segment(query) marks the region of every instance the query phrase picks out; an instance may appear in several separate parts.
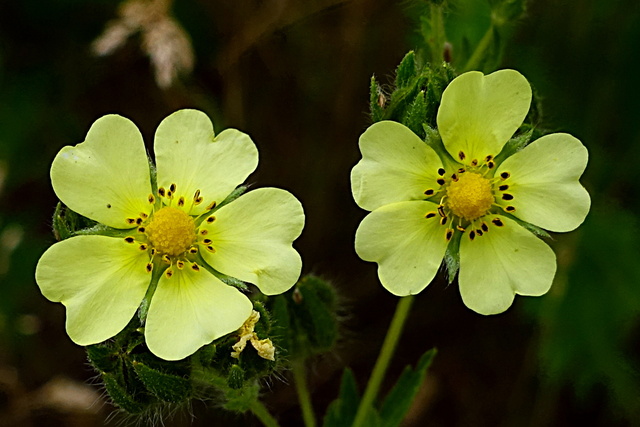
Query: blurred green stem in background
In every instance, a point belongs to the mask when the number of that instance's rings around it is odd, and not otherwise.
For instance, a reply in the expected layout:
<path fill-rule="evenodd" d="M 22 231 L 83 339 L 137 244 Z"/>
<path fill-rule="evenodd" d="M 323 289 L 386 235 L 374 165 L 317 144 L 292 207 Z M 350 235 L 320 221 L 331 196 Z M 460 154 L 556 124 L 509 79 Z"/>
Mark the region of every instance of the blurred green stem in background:
<path fill-rule="evenodd" d="M 495 33 L 495 29 L 493 23 L 489 27 L 476 47 L 473 53 L 466 63 L 461 72 L 476 70 L 480 70 L 482 63 L 485 59 L 489 50 L 494 42 Z"/>
<path fill-rule="evenodd" d="M 306 370 L 304 360 L 293 361 L 292 368 L 294 379 L 303 417 L 305 427 L 316 427 L 316 420 L 306 380 Z"/>
<path fill-rule="evenodd" d="M 410 312 L 411 307 L 415 297 L 411 295 L 400 299 L 398 303 L 390 326 L 388 330 L 381 350 L 366 388 L 358 409 L 353 425 L 353 427 L 361 427 L 366 423 L 367 413 L 372 406 L 377 396 L 381 383 L 384 378 L 391 359 L 394 353 L 399 339 L 402 333 L 405 322 Z"/>
<path fill-rule="evenodd" d="M 251 405 L 250 410 L 263 424 L 264 426 L 269 427 L 279 427 L 277 420 L 272 416 L 266 408 L 263 403 L 256 399 Z"/>

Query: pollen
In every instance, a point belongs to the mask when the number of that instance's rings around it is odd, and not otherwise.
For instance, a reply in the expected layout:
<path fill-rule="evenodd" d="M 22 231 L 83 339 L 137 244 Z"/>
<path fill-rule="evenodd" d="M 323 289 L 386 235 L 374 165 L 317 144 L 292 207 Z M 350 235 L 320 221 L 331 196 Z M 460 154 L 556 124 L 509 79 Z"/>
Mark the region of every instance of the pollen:
<path fill-rule="evenodd" d="M 145 231 L 149 241 L 158 252 L 170 256 L 177 256 L 187 251 L 196 239 L 195 226 L 192 218 L 181 210 L 171 207 L 164 207 L 155 213 L 151 221 L 146 227 Z"/>
<path fill-rule="evenodd" d="M 447 206 L 454 215 L 469 220 L 474 220 L 484 215 L 491 207 L 494 202 L 494 197 L 490 181 L 477 173 L 468 172 L 458 176 L 458 181 L 452 181 L 447 190 Z"/>

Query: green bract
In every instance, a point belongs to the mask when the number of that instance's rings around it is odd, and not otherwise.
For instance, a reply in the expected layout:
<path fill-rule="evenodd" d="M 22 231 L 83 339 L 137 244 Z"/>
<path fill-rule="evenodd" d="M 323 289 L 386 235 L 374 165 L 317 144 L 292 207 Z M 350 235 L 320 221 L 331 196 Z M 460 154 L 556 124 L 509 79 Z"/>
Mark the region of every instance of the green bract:
<path fill-rule="evenodd" d="M 84 142 L 74 147 L 64 147 L 55 158 L 51 170 L 52 185 L 58 197 L 72 210 L 112 228 L 121 230 L 122 237 L 98 235 L 81 235 L 56 243 L 43 254 L 36 269 L 36 279 L 44 296 L 67 307 L 67 333 L 76 344 L 89 345 L 104 341 L 119 333 L 133 317 L 151 286 L 152 295 L 145 324 L 145 341 L 151 352 L 165 360 L 179 360 L 192 354 L 200 347 L 239 328 L 252 312 L 252 303 L 238 289 L 222 282 L 213 272 L 253 283 L 264 293 L 270 295 L 282 293 L 294 285 L 301 271 L 301 258 L 291 245 L 301 232 L 305 221 L 302 206 L 292 194 L 276 188 L 264 188 L 249 192 L 226 204 L 219 206 L 257 167 L 258 151 L 249 136 L 231 128 L 215 135 L 211 121 L 204 113 L 193 110 L 180 110 L 164 119 L 157 129 L 154 146 L 157 160 L 157 183 L 153 181 L 141 134 L 131 121 L 118 115 L 103 116 L 93 124 Z"/>
<path fill-rule="evenodd" d="M 447 251 L 458 255 L 460 267 L 459 284 L 463 301 L 468 307 L 481 314 L 503 313 L 511 304 L 515 294 L 537 296 L 546 293 L 550 287 L 556 270 L 555 254 L 545 243 L 520 224 L 527 222 L 555 232 L 571 231 L 582 223 L 590 208 L 590 197 L 578 181 L 587 164 L 588 152 L 580 141 L 568 134 L 558 133 L 544 136 L 501 162 L 496 158 L 522 123 L 529 109 L 532 97 L 530 85 L 521 74 L 513 70 L 502 70 L 485 76 L 479 72 L 464 73 L 452 81 L 444 91 L 437 117 L 437 126 L 443 143 L 428 145 L 401 123 L 386 121 L 375 123 L 364 132 L 359 143 L 363 158 L 353 169 L 351 176 L 352 189 L 356 204 L 370 212 L 357 229 L 355 244 L 357 253 L 364 260 L 379 263 L 378 275 L 383 286 L 395 295 L 403 296 L 419 293 L 432 281 Z"/>

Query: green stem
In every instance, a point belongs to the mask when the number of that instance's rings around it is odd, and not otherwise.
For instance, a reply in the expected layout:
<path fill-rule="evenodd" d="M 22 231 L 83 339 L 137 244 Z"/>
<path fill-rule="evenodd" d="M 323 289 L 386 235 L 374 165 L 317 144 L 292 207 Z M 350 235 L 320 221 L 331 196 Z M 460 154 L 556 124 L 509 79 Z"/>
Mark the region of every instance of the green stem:
<path fill-rule="evenodd" d="M 381 350 L 366 388 L 358 409 L 353 425 L 353 427 L 362 427 L 366 421 L 367 411 L 372 407 L 375 400 L 400 337 L 414 299 L 412 295 L 400 299 L 398 303 L 390 326 L 388 330 Z"/>
<path fill-rule="evenodd" d="M 262 423 L 265 427 L 279 427 L 279 423 L 277 421 L 269 412 L 266 408 L 263 403 L 256 399 L 251 405 L 250 410 Z"/>
<path fill-rule="evenodd" d="M 316 419 L 314 413 L 306 380 L 306 370 L 303 361 L 298 361 L 293 363 L 292 369 L 295 383 L 303 417 L 305 427 L 316 427 Z"/>
<path fill-rule="evenodd" d="M 443 60 L 444 47 L 446 38 L 444 26 L 443 13 L 442 5 L 437 5 L 432 3 L 430 12 L 432 35 L 433 33 L 433 41 L 431 46 L 432 62 L 435 65 L 441 64 Z"/>
<path fill-rule="evenodd" d="M 466 71 L 476 70 L 478 69 L 485 54 L 488 49 L 493 42 L 494 34 L 495 29 L 493 23 L 492 23 L 478 44 L 472 55 L 467 62 L 463 70 Z"/>

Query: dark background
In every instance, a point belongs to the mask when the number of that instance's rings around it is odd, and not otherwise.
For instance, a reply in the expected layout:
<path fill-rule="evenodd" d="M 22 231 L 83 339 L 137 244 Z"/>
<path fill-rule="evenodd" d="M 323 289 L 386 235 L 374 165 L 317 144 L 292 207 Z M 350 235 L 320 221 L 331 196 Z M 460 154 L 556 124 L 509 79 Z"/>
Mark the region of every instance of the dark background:
<path fill-rule="evenodd" d="M 403 2 L 387 0 L 319 1 L 272 0 L 202 1 L 175 0 L 173 15 L 190 36 L 196 59 L 195 69 L 167 89 L 160 89 L 137 35 L 111 56 L 95 57 L 89 47 L 117 13 L 117 3 L 108 0 L 0 1 L 0 425 L 57 426 L 119 425 L 123 420 L 104 399 L 81 347 L 74 345 L 64 332 L 64 308 L 43 298 L 32 276 L 38 257 L 53 241 L 50 218 L 57 201 L 47 176 L 52 159 L 61 147 L 81 142 L 94 119 L 113 112 L 131 118 L 140 128 L 151 152 L 154 130 L 164 117 L 182 107 L 198 108 L 208 113 L 218 131 L 233 126 L 250 134 L 260 150 L 260 165 L 249 181 L 255 185 L 287 188 L 304 203 L 307 226 L 295 245 L 303 256 L 303 272 L 320 274 L 334 283 L 341 297 L 343 328 L 338 349 L 309 363 L 315 410 L 321 415 L 335 397 L 342 367 L 351 365 L 362 389 L 372 368 L 397 300 L 378 283 L 375 265 L 360 261 L 353 250 L 354 231 L 365 214 L 351 199 L 349 171 L 360 157 L 356 140 L 370 122 L 367 114 L 369 79 L 374 73 L 382 83 L 392 83 L 396 66 L 408 50 L 416 47 L 415 27 Z M 558 256 L 559 270 L 552 290 L 542 298 L 518 298 L 506 313 L 487 318 L 464 307 L 455 284 L 447 287 L 442 275 L 418 296 L 388 376 L 387 389 L 406 364 L 414 364 L 425 350 L 436 346 L 439 353 L 405 425 L 409 426 L 501 426 L 640 425 L 640 252 L 638 223 L 640 139 L 640 21 L 636 1 L 585 0 L 579 1 L 532 0 L 506 48 L 502 66 L 519 69 L 542 97 L 546 128 L 575 134 L 589 149 L 590 161 L 582 181 L 592 196 L 592 210 L 582 228 L 550 241 Z M 265 382 L 265 402 L 284 426 L 302 425 L 294 389 L 288 373 Z M 181 411 L 164 425 L 260 425 L 251 415 L 231 415 L 199 402 L 189 411 Z M 465 0 L 448 11 L 467 15 L 481 28 L 489 17 L 483 0 Z"/>

